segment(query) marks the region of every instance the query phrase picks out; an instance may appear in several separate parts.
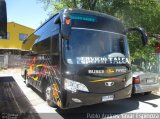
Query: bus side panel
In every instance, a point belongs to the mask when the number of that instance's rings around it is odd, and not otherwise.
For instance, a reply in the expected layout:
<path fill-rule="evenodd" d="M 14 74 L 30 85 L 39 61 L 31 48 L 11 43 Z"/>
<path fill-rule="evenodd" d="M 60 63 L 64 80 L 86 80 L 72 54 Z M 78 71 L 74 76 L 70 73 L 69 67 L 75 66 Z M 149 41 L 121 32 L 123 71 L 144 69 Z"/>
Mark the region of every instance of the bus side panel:
<path fill-rule="evenodd" d="M 44 92 L 44 90 L 47 85 L 49 85 L 52 87 L 53 93 L 53 97 L 58 106 L 61 107 L 61 90 L 60 85 L 61 87 L 60 74 L 59 66 L 60 67 L 59 42 L 59 33 L 60 25 L 58 24 L 54 24 L 55 18 L 54 20 L 54 17 L 47 22 L 41 27 L 36 31 L 32 34 L 35 34 L 37 39 L 28 38 L 28 40 L 34 41 L 32 48 L 32 50 L 34 54 L 31 54 L 30 58 L 31 62 L 30 62 L 27 70 L 28 74 L 28 76 L 32 85 L 41 92 L 45 93 Z"/>
<path fill-rule="evenodd" d="M 53 95 L 54 99 L 57 104 L 57 105 L 61 107 L 61 101 L 60 97 L 61 93 L 60 88 L 60 73 L 59 69 L 60 65 L 59 60 L 60 62 L 59 49 L 59 25 L 54 25 L 56 26 L 52 29 L 49 29 L 49 27 L 46 27 L 45 31 L 41 36 L 37 43 L 34 45 L 33 46 L 33 51 L 37 52 L 38 53 L 37 57 L 37 61 L 35 66 L 37 74 L 36 72 L 36 76 L 37 75 L 35 78 L 37 79 L 33 82 L 36 82 L 35 87 L 40 91 L 44 93 L 44 90 L 47 85 L 49 85 L 51 86 L 53 91 Z"/>

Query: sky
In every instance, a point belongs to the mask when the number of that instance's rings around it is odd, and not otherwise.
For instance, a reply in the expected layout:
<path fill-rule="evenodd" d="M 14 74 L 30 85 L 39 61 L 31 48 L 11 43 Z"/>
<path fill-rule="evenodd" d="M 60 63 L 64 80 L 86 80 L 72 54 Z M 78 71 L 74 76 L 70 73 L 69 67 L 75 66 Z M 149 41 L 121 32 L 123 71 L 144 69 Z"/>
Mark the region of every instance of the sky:
<path fill-rule="evenodd" d="M 49 11 L 46 11 L 45 12 L 44 7 L 43 3 L 41 3 L 37 0 L 6 0 L 7 8 L 7 18 L 8 22 L 15 22 L 20 24 L 23 25 L 27 26 L 34 29 L 38 28 L 41 24 L 41 22 L 44 22 L 48 17 L 48 15 Z"/>

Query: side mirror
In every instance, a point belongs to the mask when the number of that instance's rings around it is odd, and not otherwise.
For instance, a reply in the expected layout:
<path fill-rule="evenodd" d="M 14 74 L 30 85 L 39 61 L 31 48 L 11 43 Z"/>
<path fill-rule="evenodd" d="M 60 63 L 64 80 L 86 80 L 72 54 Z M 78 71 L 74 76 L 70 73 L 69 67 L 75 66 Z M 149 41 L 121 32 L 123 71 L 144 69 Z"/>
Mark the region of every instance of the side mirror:
<path fill-rule="evenodd" d="M 134 27 L 136 28 L 130 28 L 126 30 L 126 32 L 130 32 L 135 31 L 140 33 L 141 35 L 142 43 L 144 47 L 148 42 L 148 38 L 147 34 L 143 28 L 139 27 Z"/>
<path fill-rule="evenodd" d="M 5 0 L 0 0 L 0 35 L 2 38 L 6 38 L 7 36 L 7 15 L 6 8 L 6 4 Z"/>
<path fill-rule="evenodd" d="M 71 29 L 71 18 L 69 14 L 69 10 L 65 9 L 61 19 L 61 34 L 64 39 L 69 40 L 70 39 Z"/>

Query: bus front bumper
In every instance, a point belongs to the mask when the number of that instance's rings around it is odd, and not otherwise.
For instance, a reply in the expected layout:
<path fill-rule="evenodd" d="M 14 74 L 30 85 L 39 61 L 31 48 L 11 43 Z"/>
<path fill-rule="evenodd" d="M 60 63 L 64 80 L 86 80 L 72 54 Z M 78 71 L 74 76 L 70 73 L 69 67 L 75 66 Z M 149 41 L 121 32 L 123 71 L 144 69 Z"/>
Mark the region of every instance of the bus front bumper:
<path fill-rule="evenodd" d="M 81 91 L 74 93 L 67 91 L 67 93 L 66 104 L 62 106 L 64 107 L 61 107 L 65 109 L 70 108 L 74 108 L 82 106 L 96 104 L 105 102 L 109 101 L 122 99 L 131 97 L 132 87 L 132 85 L 130 85 L 118 91 L 110 93 L 95 93 L 79 92 Z M 105 101 L 106 100 L 103 100 L 104 97 L 108 97 L 106 96 L 111 97 L 113 96 L 113 100 L 112 98 Z"/>

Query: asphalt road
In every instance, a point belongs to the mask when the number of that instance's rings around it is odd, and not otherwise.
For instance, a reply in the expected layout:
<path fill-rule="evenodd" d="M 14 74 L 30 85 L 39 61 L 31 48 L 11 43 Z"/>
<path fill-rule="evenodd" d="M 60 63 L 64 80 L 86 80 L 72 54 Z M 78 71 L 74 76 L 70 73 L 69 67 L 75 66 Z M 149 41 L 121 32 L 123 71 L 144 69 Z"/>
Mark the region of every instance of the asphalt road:
<path fill-rule="evenodd" d="M 40 93 L 34 89 L 32 88 L 27 88 L 22 78 L 19 74 L 10 75 L 13 77 L 5 77 L 0 75 L 0 113 L 8 112 L 9 113 L 22 113 L 34 113 L 32 114 L 38 113 L 41 119 L 87 119 L 94 118 L 98 119 L 103 118 L 102 115 L 105 114 L 113 114 L 117 115 L 121 114 L 125 114 L 146 113 L 160 113 L 160 93 L 147 95 L 135 95 L 128 99 L 126 99 L 115 101 L 107 102 L 105 103 L 88 106 L 81 107 L 73 109 L 66 110 L 62 110 L 50 107 L 47 104 L 42 98 Z M 110 118 L 111 116 L 107 117 Z"/>

